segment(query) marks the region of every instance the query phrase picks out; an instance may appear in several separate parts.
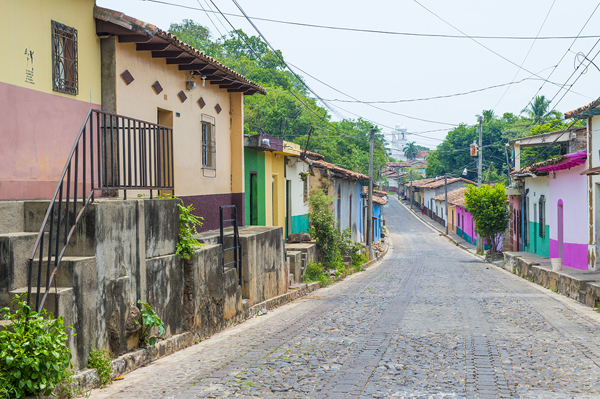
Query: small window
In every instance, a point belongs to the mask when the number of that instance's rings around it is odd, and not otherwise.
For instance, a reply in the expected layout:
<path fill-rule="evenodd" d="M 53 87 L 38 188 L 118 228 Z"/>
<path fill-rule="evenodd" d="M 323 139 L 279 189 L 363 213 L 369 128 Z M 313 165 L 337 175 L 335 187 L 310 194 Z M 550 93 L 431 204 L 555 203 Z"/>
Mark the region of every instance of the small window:
<path fill-rule="evenodd" d="M 52 20 L 52 46 L 53 60 L 52 64 L 53 68 L 53 90 L 64 93 L 74 95 L 78 95 L 78 55 L 77 30 L 71 27 L 69 27 Z"/>
<path fill-rule="evenodd" d="M 216 155 L 215 132 L 215 128 L 214 119 L 203 114 L 201 125 L 202 125 L 202 167 L 205 169 L 216 169 Z"/>

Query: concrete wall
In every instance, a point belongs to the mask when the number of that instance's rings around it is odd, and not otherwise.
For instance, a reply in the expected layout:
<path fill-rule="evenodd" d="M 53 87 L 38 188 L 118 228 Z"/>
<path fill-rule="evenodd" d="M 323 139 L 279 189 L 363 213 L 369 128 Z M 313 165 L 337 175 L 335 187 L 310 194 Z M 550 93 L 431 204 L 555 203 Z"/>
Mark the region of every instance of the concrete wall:
<path fill-rule="evenodd" d="M 0 65 L 0 119 L 2 123 L 0 130 L 0 200 L 41 199 L 51 197 L 56 189 L 57 183 L 80 128 L 88 111 L 100 107 L 101 80 L 100 75 L 100 42 L 96 35 L 93 14 L 94 0 L 49 0 L 41 2 L 30 0 L 4 0 L 0 14 L 0 24 L 10 37 L 3 47 L 3 56 L 6 61 Z M 78 36 L 78 94 L 72 95 L 53 91 L 52 42 L 51 20 L 76 28 Z"/>
<path fill-rule="evenodd" d="M 360 241 L 358 220 L 360 221 L 362 212 L 357 212 L 357 204 L 362 203 L 362 199 L 357 188 L 358 184 L 357 182 L 339 179 L 335 179 L 334 186 L 336 198 L 334 205 L 334 215 L 338 222 L 339 230 L 342 231 L 348 228 L 351 228 L 351 237 L 353 241 Z"/>
<path fill-rule="evenodd" d="M 547 217 L 550 227 L 549 258 L 559 258 L 558 227 L 558 212 L 559 202 L 562 206 L 563 216 L 563 246 L 562 251 L 563 265 L 584 270 L 588 268 L 587 255 L 587 244 L 588 240 L 586 206 L 586 183 L 587 177 L 579 174 L 586 168 L 585 164 L 565 170 L 555 171 L 555 178 L 549 178 L 549 196 Z"/>

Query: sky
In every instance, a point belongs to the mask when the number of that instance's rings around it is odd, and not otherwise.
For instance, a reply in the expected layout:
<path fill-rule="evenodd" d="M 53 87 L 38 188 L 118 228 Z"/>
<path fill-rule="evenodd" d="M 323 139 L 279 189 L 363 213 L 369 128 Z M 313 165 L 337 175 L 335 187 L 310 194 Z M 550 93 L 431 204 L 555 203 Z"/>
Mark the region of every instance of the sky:
<path fill-rule="evenodd" d="M 348 31 L 285 24 L 253 19 L 255 25 L 274 48 L 279 49 L 292 69 L 304 78 L 309 87 L 333 110 L 332 119 L 361 117 L 374 122 L 387 136 L 394 126 L 404 125 L 408 130 L 410 140 L 433 149 L 440 144 L 447 132 L 460 123 L 475 124 L 482 110 L 491 109 L 499 116 L 506 112 L 519 114 L 537 94 L 552 99 L 551 107 L 563 113 L 587 104 L 600 96 L 600 57 L 593 59 L 600 51 L 600 7 L 596 1 L 538 0 L 453 0 L 340 1 L 316 0 L 291 1 L 271 0 L 236 0 L 249 17 L 325 26 L 400 33 L 450 35 L 459 37 L 433 37 Z M 170 24 L 190 19 L 207 26 L 216 38 L 235 27 L 251 35 L 259 35 L 244 17 L 222 16 L 215 11 L 242 15 L 233 0 L 164 0 L 165 4 L 144 0 L 96 0 L 98 6 L 114 9 L 167 30 Z M 504 86 L 462 95 L 438 99 L 420 100 L 426 98 L 452 95 L 504 84 Z M 533 38 L 524 40 L 476 38 L 472 36 L 521 37 Z M 546 39 L 566 36 L 570 39 Z"/>

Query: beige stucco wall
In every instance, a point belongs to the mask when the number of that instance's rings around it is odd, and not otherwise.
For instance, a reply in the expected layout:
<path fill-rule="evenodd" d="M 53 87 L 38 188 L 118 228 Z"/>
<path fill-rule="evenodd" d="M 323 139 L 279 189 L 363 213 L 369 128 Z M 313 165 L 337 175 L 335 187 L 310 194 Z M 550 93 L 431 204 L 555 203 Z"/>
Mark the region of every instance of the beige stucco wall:
<path fill-rule="evenodd" d="M 157 123 L 157 109 L 173 111 L 175 194 L 179 196 L 236 193 L 244 192 L 243 161 L 243 93 L 230 93 L 207 81 L 203 88 L 201 79 L 195 78 L 197 86 L 193 91 L 185 91 L 185 83 L 189 76 L 189 72 L 179 71 L 177 65 L 167 65 L 164 59 L 152 58 L 150 51 L 136 51 L 136 44 L 116 43 L 116 98 L 118 114 Z M 215 118 L 216 142 L 216 172 L 202 169 L 201 148 L 201 122 L 203 114 Z M 129 86 L 120 78 L 120 74 L 128 69 L 135 79 Z M 151 87 L 157 80 L 164 90 L 158 96 Z M 182 103 L 176 95 L 183 90 L 188 98 Z M 201 96 L 206 104 L 202 110 L 197 102 Z M 219 115 L 214 109 L 218 102 L 222 109 Z"/>

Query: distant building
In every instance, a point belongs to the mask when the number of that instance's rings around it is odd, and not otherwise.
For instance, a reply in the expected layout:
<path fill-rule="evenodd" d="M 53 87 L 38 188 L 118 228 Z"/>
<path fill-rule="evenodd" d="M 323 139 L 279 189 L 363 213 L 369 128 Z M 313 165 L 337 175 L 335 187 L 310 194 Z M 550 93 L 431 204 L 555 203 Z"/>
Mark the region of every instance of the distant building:
<path fill-rule="evenodd" d="M 408 141 L 406 137 L 407 132 L 407 128 L 398 124 L 392 132 L 391 149 L 391 155 L 394 159 L 399 160 L 406 161 L 407 159 L 404 153 L 404 149 Z"/>

